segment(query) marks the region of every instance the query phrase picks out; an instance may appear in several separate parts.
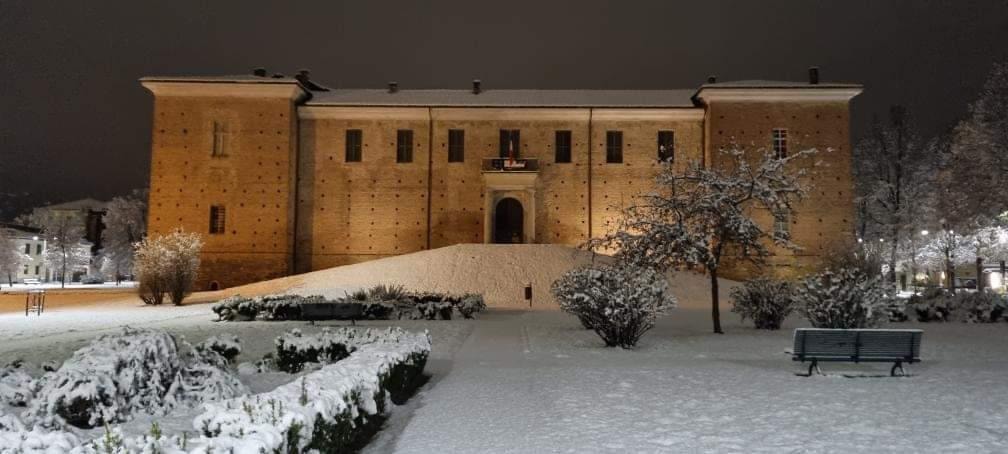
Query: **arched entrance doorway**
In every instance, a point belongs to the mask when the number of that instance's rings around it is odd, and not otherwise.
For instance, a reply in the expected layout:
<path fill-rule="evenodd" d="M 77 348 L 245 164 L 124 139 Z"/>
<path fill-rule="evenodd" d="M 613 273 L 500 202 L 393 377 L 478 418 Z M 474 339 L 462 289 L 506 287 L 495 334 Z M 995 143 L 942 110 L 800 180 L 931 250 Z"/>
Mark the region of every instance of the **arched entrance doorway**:
<path fill-rule="evenodd" d="M 524 222 L 524 211 L 520 202 L 514 198 L 509 197 L 499 200 L 494 211 L 494 243 L 524 243 L 524 234 L 523 230 Z"/>

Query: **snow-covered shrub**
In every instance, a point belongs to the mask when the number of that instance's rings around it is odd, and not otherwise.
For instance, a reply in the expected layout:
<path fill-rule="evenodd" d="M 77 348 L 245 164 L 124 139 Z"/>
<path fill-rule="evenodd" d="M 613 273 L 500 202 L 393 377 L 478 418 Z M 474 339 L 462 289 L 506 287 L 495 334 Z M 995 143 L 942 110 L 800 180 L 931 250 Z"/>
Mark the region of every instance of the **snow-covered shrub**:
<path fill-rule="evenodd" d="M 756 329 L 779 330 L 783 320 L 794 311 L 791 284 L 786 281 L 762 277 L 747 280 L 742 286 L 737 287 L 731 292 L 732 312 L 740 314 L 743 320 L 748 319 L 754 320 Z"/>
<path fill-rule="evenodd" d="M 161 304 L 164 296 L 168 295 L 174 305 L 180 305 L 183 299 L 191 293 L 197 275 L 200 262 L 199 254 L 203 244 L 200 234 L 176 231 L 165 235 L 147 237 L 136 245 L 134 269 L 138 279 L 141 297 L 147 304 Z"/>
<path fill-rule="evenodd" d="M 379 284 L 367 290 L 367 299 L 374 301 L 396 301 L 405 298 L 408 294 L 402 285 L 388 284 Z"/>
<path fill-rule="evenodd" d="M 103 276 L 99 275 L 87 275 L 82 278 L 81 281 L 82 284 L 89 285 L 104 284 L 105 280 Z"/>
<path fill-rule="evenodd" d="M 248 390 L 231 369 L 229 359 L 220 353 L 215 347 L 232 352 L 236 347 L 240 352 L 240 346 L 236 342 L 226 341 L 209 344 L 205 342 L 192 347 L 183 341 L 186 350 L 181 359 L 182 365 L 164 399 L 166 408 L 183 407 L 192 407 L 205 402 L 217 401 L 247 394 Z"/>
<path fill-rule="evenodd" d="M 304 336 L 299 329 L 293 329 L 283 334 L 275 339 L 276 353 L 276 365 L 278 369 L 291 373 L 299 372 L 304 368 L 306 363 L 332 363 L 346 358 L 353 349 L 346 329 L 334 331 L 327 328 L 317 334 Z"/>
<path fill-rule="evenodd" d="M 983 293 L 974 293 L 964 292 L 956 295 L 953 304 L 953 313 L 956 319 L 970 323 L 994 323 L 999 321 L 1008 314 L 1008 300 L 1003 296 L 988 291 Z"/>
<path fill-rule="evenodd" d="M 796 286 L 794 296 L 797 308 L 810 322 L 815 328 L 862 328 L 874 326 L 887 317 L 887 308 L 894 290 L 884 282 L 881 276 L 869 275 L 858 269 L 852 268 L 845 268 L 838 271 L 827 269 L 804 279 Z"/>
<path fill-rule="evenodd" d="M 461 297 L 456 305 L 456 308 L 463 317 L 467 319 L 475 318 L 475 314 L 476 314 L 486 309 L 486 305 L 482 296 L 478 294 L 466 294 Z"/>
<path fill-rule="evenodd" d="M 666 278 L 652 269 L 619 264 L 577 268 L 567 272 L 552 284 L 552 290 L 562 310 L 575 315 L 598 334 L 608 346 L 633 347 L 644 333 L 653 327 L 656 318 L 676 306 L 676 299 L 671 295 Z"/>
<path fill-rule="evenodd" d="M 25 413 L 26 418 L 45 427 L 59 427 L 64 423 L 83 428 L 129 420 L 136 413 L 163 414 L 178 405 L 190 405 L 209 400 L 225 399 L 244 392 L 245 388 L 225 368 L 228 361 L 211 350 L 203 351 L 193 348 L 181 354 L 174 338 L 163 331 L 127 328 L 120 333 L 100 336 L 85 347 L 78 350 L 57 371 L 49 373 L 40 379 L 36 396 Z M 194 389 L 204 389 L 209 391 L 202 394 L 190 392 Z"/>
<path fill-rule="evenodd" d="M 233 362 L 242 351 L 239 339 L 236 335 L 230 334 L 223 334 L 213 336 L 201 343 L 195 346 L 196 349 L 205 350 L 211 350 L 217 353 L 223 357 L 229 362 Z"/>
<path fill-rule="evenodd" d="M 25 406 L 29 403 L 34 394 L 33 390 L 35 381 L 24 371 L 22 360 L 16 360 L 0 369 L 0 405 Z"/>
<path fill-rule="evenodd" d="M 75 434 L 63 430 L 50 431 L 38 426 L 28 429 L 13 415 L 6 414 L 0 409 L 0 453 L 5 454 L 40 453 L 68 453 L 82 443 Z"/>

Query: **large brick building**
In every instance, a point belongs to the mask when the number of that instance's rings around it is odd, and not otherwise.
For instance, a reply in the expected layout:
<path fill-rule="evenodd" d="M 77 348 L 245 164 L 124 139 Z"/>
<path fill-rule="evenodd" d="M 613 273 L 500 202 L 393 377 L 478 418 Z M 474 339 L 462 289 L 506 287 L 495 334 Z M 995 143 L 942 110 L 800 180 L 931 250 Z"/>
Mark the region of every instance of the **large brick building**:
<path fill-rule="evenodd" d="M 149 232 L 161 233 L 180 228 L 205 234 L 201 287 L 225 286 L 460 243 L 509 242 L 578 244 L 604 231 L 621 206 L 650 187 L 661 154 L 680 168 L 695 160 L 707 166 L 719 166 L 719 149 L 737 143 L 748 149 L 833 148 L 815 158 L 828 164 L 811 176 L 814 190 L 787 227 L 803 251 L 775 256 L 770 262 L 784 272 L 813 264 L 827 241 L 850 234 L 853 214 L 848 102 L 862 90 L 858 84 L 819 83 L 817 71 L 810 71 L 810 80 L 802 83 L 763 81 L 717 82 L 712 79 L 695 90 L 483 90 L 477 80 L 466 90 L 401 90 L 392 82 L 387 89 L 327 89 L 311 81 L 305 71 L 292 78 L 257 73 L 233 77 L 146 77 L 140 83 L 154 94 Z M 763 213 L 769 227 L 774 218 Z"/>

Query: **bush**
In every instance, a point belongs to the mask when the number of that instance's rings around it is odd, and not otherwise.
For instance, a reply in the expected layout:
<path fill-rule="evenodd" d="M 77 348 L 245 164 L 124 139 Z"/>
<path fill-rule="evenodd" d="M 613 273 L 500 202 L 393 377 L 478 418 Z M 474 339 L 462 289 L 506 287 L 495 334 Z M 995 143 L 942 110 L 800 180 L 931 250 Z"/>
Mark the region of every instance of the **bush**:
<path fill-rule="evenodd" d="M 31 376 L 26 373 L 21 360 L 14 360 L 6 366 L 0 369 L 0 405 L 8 405 L 20 407 L 26 406 L 30 402 L 34 395 L 34 381 Z"/>
<path fill-rule="evenodd" d="M 185 345 L 189 351 L 180 352 L 174 338 L 163 331 L 125 328 L 121 333 L 100 336 L 85 347 L 79 350 L 56 371 L 47 374 L 40 379 L 37 394 L 25 414 L 44 427 L 61 426 L 65 423 L 82 428 L 94 427 L 102 424 L 128 421 L 136 411 L 162 415 L 180 405 L 192 405 L 203 402 L 229 398 L 245 392 L 245 388 L 224 366 L 227 362 L 224 358 L 211 350 L 202 351 Z"/>
<path fill-rule="evenodd" d="M 289 373 L 296 373 L 304 369 L 306 363 L 330 363 L 339 361 L 349 356 L 353 348 L 346 330 L 332 331 L 327 328 L 317 334 L 306 336 L 302 334 L 300 330 L 294 329 L 276 338 L 275 343 L 276 349 L 275 364 L 278 369 Z"/>
<path fill-rule="evenodd" d="M 148 304 L 161 304 L 165 295 L 169 296 L 173 304 L 180 305 L 185 297 L 191 293 L 200 265 L 200 251 L 202 247 L 202 238 L 197 234 L 178 231 L 165 235 L 146 238 L 136 245 L 134 271 L 139 281 L 138 289 L 142 300 Z"/>
<path fill-rule="evenodd" d="M 367 291 L 367 296 L 366 300 L 375 301 L 397 301 L 409 296 L 402 285 L 394 285 L 378 284 Z"/>
<path fill-rule="evenodd" d="M 81 284 L 89 285 L 104 284 L 105 280 L 103 276 L 99 275 L 90 275 L 84 276 L 81 280 Z"/>
<path fill-rule="evenodd" d="M 956 319 L 970 323 L 994 323 L 1000 321 L 1008 314 L 1008 300 L 1003 296 L 1002 296 L 989 291 L 982 293 L 975 292 L 971 293 L 964 292 L 956 295 L 953 304 L 953 313 Z"/>
<path fill-rule="evenodd" d="M 843 268 L 838 271 L 826 270 L 805 279 L 796 287 L 794 297 L 797 308 L 810 322 L 816 328 L 839 328 L 843 329 L 862 328 L 874 326 L 887 317 L 887 309 L 891 295 L 895 294 L 894 290 L 884 283 L 880 276 L 866 274 L 863 270 L 852 268 Z"/>
<path fill-rule="evenodd" d="M 731 292 L 732 312 L 740 314 L 743 320 L 748 319 L 753 320 L 757 329 L 775 330 L 780 329 L 782 321 L 794 311 L 794 305 L 791 286 L 789 282 L 767 278 L 757 278 L 746 281 L 742 286 L 737 287 Z"/>
<path fill-rule="evenodd" d="M 551 289 L 562 310 L 577 316 L 583 325 L 595 331 L 603 340 L 607 346 L 627 348 L 633 347 L 644 333 L 652 328 L 657 317 L 675 307 L 676 301 L 669 291 L 667 280 L 660 274 L 651 269 L 619 264 L 614 266 L 606 265 L 579 268 L 569 271 L 554 282 Z"/>
<path fill-rule="evenodd" d="M 196 346 L 198 350 L 210 350 L 215 352 L 225 358 L 229 363 L 234 361 L 242 351 L 239 339 L 234 335 L 222 334 L 213 336 Z"/>

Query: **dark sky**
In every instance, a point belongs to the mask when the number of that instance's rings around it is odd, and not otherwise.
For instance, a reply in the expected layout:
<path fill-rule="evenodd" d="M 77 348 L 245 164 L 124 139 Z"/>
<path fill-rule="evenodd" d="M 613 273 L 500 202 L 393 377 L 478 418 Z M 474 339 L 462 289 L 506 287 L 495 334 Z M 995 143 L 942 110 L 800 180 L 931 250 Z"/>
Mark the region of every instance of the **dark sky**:
<path fill-rule="evenodd" d="M 909 105 L 925 135 L 942 131 L 964 113 L 993 61 L 1008 58 L 1008 3 L 1004 1 L 832 1 L 629 1 L 399 1 L 262 2 L 258 1 L 68 1 L 0 0 L 0 208 L 10 212 L 20 207 L 83 197 L 107 198 L 147 184 L 152 102 L 136 80 L 143 75 L 223 74 L 245 73 L 258 66 L 289 74 L 304 66 L 321 82 L 340 87 L 379 87 L 394 79 L 404 88 L 463 88 L 476 76 L 489 88 L 695 88 L 711 73 L 723 80 L 756 78 L 805 80 L 807 66 L 820 65 L 824 80 L 862 82 L 867 89 L 854 103 L 854 137 L 861 135 L 874 114 L 883 114 L 894 102 Z M 1 193 L 19 193 L 13 202 Z"/>

